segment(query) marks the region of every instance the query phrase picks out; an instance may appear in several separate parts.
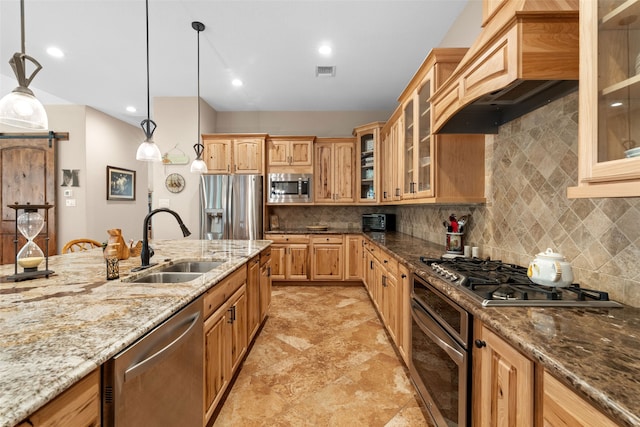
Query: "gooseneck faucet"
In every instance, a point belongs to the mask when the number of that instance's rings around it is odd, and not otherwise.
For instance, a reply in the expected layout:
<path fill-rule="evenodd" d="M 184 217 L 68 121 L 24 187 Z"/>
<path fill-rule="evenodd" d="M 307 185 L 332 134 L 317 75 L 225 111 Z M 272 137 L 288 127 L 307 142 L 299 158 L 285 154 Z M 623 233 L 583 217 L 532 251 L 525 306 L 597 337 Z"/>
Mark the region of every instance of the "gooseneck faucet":
<path fill-rule="evenodd" d="M 151 266 L 149 262 L 152 255 L 150 252 L 148 240 L 148 233 L 149 223 L 152 216 L 160 212 L 166 212 L 172 214 L 176 219 L 182 231 L 184 237 L 188 237 L 191 233 L 188 229 L 184 224 L 180 216 L 174 211 L 167 208 L 158 208 L 148 213 L 144 219 L 143 224 L 143 235 L 141 255 L 141 266 L 137 269 L 142 269 L 147 268 Z"/>

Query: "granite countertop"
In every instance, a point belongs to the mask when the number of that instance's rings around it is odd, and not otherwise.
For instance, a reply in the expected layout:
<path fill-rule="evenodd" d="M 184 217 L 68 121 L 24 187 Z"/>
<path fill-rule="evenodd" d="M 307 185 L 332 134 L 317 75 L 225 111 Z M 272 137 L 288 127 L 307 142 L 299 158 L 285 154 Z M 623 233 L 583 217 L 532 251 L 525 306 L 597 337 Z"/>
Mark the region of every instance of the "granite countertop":
<path fill-rule="evenodd" d="M 265 232 L 265 238 L 268 238 L 268 234 L 361 234 L 363 230 L 359 227 L 348 227 L 344 228 L 333 227 L 327 226 L 327 230 L 307 229 L 308 228 L 271 230 Z"/>
<path fill-rule="evenodd" d="M 151 261 L 162 264 L 184 260 L 221 260 L 226 262 L 197 279 L 186 283 L 172 284 L 137 284 L 124 281 L 160 268 L 156 266 L 142 272 L 130 273 L 131 268 L 141 265 L 139 256 L 120 261 L 120 280 L 106 281 L 106 268 L 102 250 L 98 249 L 49 257 L 49 269 L 55 272 L 51 277 L 19 282 L 7 282 L 5 277 L 14 273 L 14 265 L 0 265 L 0 427 L 13 426 L 45 404 L 193 300 L 271 244 L 269 241 L 221 241 L 177 240 L 150 242 L 156 253 Z"/>
<path fill-rule="evenodd" d="M 622 425 L 635 426 L 640 425 L 640 359 L 637 352 L 640 335 L 640 309 L 631 307 L 603 309 L 584 308 L 512 307 L 482 307 L 473 299 L 433 273 L 419 260 L 420 256 L 439 257 L 444 252 L 444 247 L 402 233 L 389 232 L 385 233 L 364 233 L 366 237 L 383 247 L 392 255 L 409 266 L 417 274 L 426 278 L 434 285 L 500 335 L 513 346 L 546 369 L 551 374 L 569 385 Z"/>

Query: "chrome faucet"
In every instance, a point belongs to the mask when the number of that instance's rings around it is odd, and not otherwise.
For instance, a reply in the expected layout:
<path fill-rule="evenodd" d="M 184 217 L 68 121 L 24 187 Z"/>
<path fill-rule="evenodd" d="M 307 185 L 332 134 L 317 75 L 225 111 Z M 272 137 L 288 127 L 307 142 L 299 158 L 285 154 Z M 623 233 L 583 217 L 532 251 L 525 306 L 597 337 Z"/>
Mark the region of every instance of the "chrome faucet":
<path fill-rule="evenodd" d="M 175 212 L 167 208 L 160 208 L 153 210 L 147 214 L 143 222 L 143 235 L 141 255 L 141 266 L 134 270 L 139 270 L 147 268 L 156 264 L 149 264 L 150 259 L 153 254 L 151 253 L 148 242 L 148 228 L 151 217 L 157 213 L 162 212 L 166 212 L 172 214 L 176 219 L 182 231 L 184 238 L 192 234 L 184 224 L 180 216 Z"/>

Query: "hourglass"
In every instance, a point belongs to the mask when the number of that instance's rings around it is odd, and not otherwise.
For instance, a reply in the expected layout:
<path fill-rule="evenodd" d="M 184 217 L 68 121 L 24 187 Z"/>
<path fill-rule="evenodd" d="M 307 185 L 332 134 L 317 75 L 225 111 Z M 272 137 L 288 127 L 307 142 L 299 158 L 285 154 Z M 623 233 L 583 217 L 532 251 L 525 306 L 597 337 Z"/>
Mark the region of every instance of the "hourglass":
<path fill-rule="evenodd" d="M 31 204 L 21 205 L 16 204 L 8 206 L 16 210 L 16 216 L 19 210 L 24 211 L 16 219 L 16 229 L 14 242 L 17 253 L 15 260 L 15 275 L 9 277 L 10 280 L 18 281 L 30 279 L 38 277 L 48 276 L 54 272 L 48 269 L 48 226 L 46 231 L 45 244 L 46 255 L 38 245 L 34 241 L 43 228 L 47 223 L 47 214 L 48 210 L 53 205 L 29 205 Z M 26 243 L 18 252 L 18 232 L 27 239 Z M 45 218 L 38 212 L 41 208 L 45 210 Z M 37 269 L 45 261 L 45 270 L 39 270 Z M 23 269 L 23 273 L 18 273 L 18 265 Z"/>

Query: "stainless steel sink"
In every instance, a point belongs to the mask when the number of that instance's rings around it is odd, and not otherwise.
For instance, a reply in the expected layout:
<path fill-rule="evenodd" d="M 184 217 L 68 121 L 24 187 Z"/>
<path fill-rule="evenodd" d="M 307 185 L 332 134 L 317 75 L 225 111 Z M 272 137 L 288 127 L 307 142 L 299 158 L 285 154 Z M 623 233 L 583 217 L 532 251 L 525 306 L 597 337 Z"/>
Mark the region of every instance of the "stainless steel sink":
<path fill-rule="evenodd" d="M 163 271 L 151 273 L 130 281 L 132 283 L 181 283 L 188 282 L 202 276 L 203 273 L 199 272 L 187 272 L 183 271 L 179 272 L 174 272 Z"/>
<path fill-rule="evenodd" d="M 183 262 L 178 262 L 163 268 L 159 271 L 166 272 L 193 272 L 202 273 L 207 272 L 216 267 L 224 263 L 224 261 L 185 261 Z"/>

